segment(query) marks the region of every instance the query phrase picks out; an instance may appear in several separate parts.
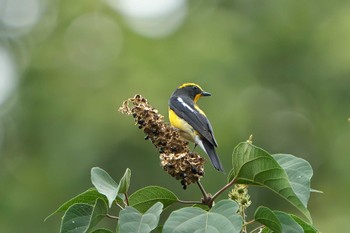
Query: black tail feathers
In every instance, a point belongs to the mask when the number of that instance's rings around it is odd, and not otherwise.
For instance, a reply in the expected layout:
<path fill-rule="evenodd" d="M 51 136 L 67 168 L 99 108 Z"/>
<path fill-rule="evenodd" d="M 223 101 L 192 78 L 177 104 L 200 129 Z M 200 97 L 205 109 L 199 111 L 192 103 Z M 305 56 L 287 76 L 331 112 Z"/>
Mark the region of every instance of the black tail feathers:
<path fill-rule="evenodd" d="M 223 167 L 217 154 L 215 150 L 215 148 L 212 144 L 205 140 L 203 140 L 203 145 L 205 148 L 205 150 L 209 157 L 213 165 L 218 171 L 225 172 Z"/>

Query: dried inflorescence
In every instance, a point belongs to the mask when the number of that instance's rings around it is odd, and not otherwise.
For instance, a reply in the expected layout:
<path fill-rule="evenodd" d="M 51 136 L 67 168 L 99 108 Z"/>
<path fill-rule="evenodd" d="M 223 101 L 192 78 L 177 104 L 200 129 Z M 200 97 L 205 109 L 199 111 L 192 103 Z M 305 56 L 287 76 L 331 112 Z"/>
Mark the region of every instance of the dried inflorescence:
<path fill-rule="evenodd" d="M 169 174 L 177 179 L 180 179 L 184 189 L 186 189 L 187 185 L 197 182 L 204 174 L 204 166 L 205 160 L 195 152 L 189 151 L 188 142 L 181 138 L 177 129 L 164 122 L 164 117 L 158 113 L 158 110 L 150 106 L 147 100 L 140 95 L 135 95 L 134 98 L 131 98 L 123 102 L 123 104 L 119 109 L 119 111 L 125 114 L 132 115 L 138 127 L 144 131 L 146 135 L 145 138 L 151 141 L 158 150 L 160 157 L 161 165 Z M 132 103 L 132 107 L 128 106 Z"/>

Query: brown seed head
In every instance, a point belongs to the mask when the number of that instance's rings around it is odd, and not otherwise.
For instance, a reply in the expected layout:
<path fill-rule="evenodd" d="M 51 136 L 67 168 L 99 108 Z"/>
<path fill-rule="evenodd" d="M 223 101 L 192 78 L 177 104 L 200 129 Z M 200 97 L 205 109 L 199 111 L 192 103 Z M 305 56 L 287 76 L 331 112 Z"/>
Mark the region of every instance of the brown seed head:
<path fill-rule="evenodd" d="M 135 95 L 134 97 L 124 101 L 119 110 L 122 114 L 132 115 L 139 128 L 143 130 L 146 135 L 145 138 L 151 141 L 158 150 L 160 157 L 161 165 L 169 174 L 177 179 L 181 180 L 181 183 L 185 189 L 189 184 L 199 181 L 204 174 L 204 167 L 205 159 L 200 156 L 195 152 L 191 152 L 188 146 L 188 142 L 183 139 L 179 134 L 177 129 L 164 122 L 164 117 L 158 113 L 158 110 L 149 105 L 148 101 L 140 95 Z M 133 106 L 130 108 L 130 103 Z"/>

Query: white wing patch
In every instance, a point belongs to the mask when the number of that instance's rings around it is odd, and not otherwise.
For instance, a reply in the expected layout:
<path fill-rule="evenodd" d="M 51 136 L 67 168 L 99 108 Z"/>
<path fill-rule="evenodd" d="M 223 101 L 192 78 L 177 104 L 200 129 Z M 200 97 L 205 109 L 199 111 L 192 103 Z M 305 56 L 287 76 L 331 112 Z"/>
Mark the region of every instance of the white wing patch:
<path fill-rule="evenodd" d="M 177 99 L 184 107 L 188 109 L 192 112 L 195 113 L 193 112 L 197 112 L 192 108 L 186 103 L 185 103 L 181 97 L 177 97 Z"/>
<path fill-rule="evenodd" d="M 205 148 L 203 144 L 203 142 L 197 134 L 194 139 L 195 143 L 195 144 L 199 145 L 202 150 L 207 154 L 208 154 L 208 153 Z"/>

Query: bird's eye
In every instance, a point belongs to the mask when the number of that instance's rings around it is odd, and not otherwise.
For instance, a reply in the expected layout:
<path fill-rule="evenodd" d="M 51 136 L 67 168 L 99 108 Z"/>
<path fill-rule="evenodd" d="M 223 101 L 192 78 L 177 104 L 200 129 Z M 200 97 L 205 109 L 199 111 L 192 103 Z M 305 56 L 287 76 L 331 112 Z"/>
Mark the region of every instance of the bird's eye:
<path fill-rule="evenodd" d="M 200 89 L 196 86 L 193 86 L 194 91 L 195 90 L 197 90 Z"/>

